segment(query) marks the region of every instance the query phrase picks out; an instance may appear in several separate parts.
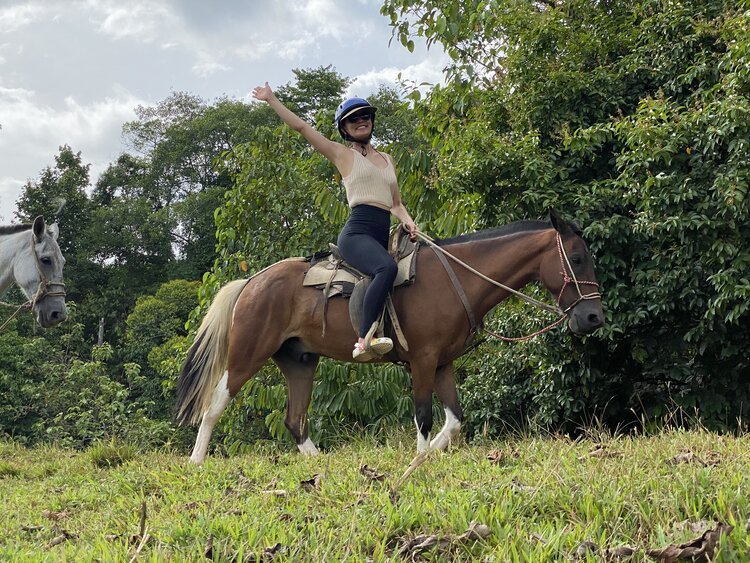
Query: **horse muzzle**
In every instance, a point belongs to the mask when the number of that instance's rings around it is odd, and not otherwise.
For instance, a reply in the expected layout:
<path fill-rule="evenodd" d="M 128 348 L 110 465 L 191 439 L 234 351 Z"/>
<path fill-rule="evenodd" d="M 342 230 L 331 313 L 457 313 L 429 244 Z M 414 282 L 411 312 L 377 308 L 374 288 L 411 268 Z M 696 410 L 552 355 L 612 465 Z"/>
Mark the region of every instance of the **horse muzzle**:
<path fill-rule="evenodd" d="M 36 317 L 38 324 L 44 328 L 50 328 L 66 320 L 67 318 L 67 307 L 62 299 L 60 303 L 44 303 L 36 308 Z"/>
<path fill-rule="evenodd" d="M 604 325 L 604 316 L 601 301 L 597 300 L 583 301 L 572 308 L 568 313 L 569 317 L 568 324 L 570 330 L 576 334 L 585 335 L 591 334 L 597 329 Z"/>

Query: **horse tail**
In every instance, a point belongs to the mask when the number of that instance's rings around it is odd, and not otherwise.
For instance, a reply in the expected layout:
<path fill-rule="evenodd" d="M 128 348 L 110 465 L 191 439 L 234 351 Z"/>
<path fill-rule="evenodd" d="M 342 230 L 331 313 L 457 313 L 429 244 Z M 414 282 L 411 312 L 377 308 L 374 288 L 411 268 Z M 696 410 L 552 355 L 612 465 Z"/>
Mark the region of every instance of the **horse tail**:
<path fill-rule="evenodd" d="M 176 387 L 177 400 L 176 409 L 177 420 L 182 424 L 191 423 L 199 423 L 204 412 L 209 408 L 212 395 L 226 368 L 228 357 L 229 334 L 232 323 L 232 317 L 234 306 L 248 280 L 240 279 L 226 284 L 217 294 L 207 312 L 197 332 L 192 346 L 189 351 Z"/>

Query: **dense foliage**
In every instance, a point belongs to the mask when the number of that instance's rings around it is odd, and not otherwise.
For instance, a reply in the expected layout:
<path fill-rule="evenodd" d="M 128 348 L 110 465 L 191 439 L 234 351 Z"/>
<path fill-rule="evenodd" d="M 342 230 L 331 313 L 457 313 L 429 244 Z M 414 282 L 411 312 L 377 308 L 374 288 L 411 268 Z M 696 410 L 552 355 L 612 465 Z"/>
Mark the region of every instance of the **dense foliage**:
<path fill-rule="evenodd" d="M 482 226 L 517 218 L 541 216 L 550 205 L 579 221 L 598 260 L 598 273 L 605 299 L 609 326 L 584 342 L 559 333 L 522 347 L 506 347 L 477 361 L 464 386 L 468 410 L 496 418 L 512 411 L 549 424 L 577 423 L 595 416 L 622 423 L 629 413 L 659 415 L 670 402 L 698 411 L 713 424 L 734 425 L 748 414 L 747 359 L 750 240 L 747 192 L 750 127 L 750 18 L 747 4 L 720 0 L 664 2 L 659 0 L 587 2 L 577 0 L 533 3 L 508 0 L 462 2 L 445 0 L 418 2 L 387 0 L 384 7 L 403 43 L 415 34 L 444 45 L 453 58 L 447 87 L 434 89 L 419 104 L 421 133 L 432 142 L 428 157 L 405 158 L 401 167 L 421 171 L 426 190 L 478 198 Z M 510 311 L 499 324 L 509 332 L 529 330 L 526 322 Z M 472 420 L 476 427 L 487 419 L 483 416 Z"/>

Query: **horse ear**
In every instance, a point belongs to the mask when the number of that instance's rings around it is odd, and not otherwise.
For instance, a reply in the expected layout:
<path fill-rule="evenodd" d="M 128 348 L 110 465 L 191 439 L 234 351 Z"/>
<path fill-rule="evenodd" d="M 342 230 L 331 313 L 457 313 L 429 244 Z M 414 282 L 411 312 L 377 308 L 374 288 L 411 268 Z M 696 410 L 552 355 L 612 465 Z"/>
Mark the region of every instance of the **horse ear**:
<path fill-rule="evenodd" d="M 555 230 L 559 230 L 559 225 L 562 221 L 557 211 L 553 208 L 549 208 L 548 213 L 550 222 Z"/>
<path fill-rule="evenodd" d="M 566 236 L 573 234 L 580 236 L 582 236 L 582 230 L 575 222 L 567 221 L 554 209 L 550 207 L 549 212 L 550 222 L 555 230 L 562 235 Z"/>
<path fill-rule="evenodd" d="M 54 240 L 57 240 L 59 235 L 59 227 L 57 223 L 52 224 L 48 226 L 48 231 L 51 235 Z"/>
<path fill-rule="evenodd" d="M 39 241 L 46 233 L 46 227 L 44 219 L 41 215 L 36 217 L 33 223 L 32 229 L 35 240 Z"/>

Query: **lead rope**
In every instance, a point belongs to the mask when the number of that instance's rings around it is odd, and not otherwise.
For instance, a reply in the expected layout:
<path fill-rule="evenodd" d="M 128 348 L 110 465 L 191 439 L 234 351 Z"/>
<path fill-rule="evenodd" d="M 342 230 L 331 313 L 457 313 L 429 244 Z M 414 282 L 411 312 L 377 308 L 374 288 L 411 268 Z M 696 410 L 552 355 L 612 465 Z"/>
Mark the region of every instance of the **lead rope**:
<path fill-rule="evenodd" d="M 17 306 L 12 304 L 1 302 L 0 305 L 11 308 L 16 307 L 16 309 L 11 315 L 0 327 L 0 332 L 5 329 L 5 328 L 17 315 L 22 309 L 27 308 L 31 308 L 31 303 L 30 301 Z"/>

